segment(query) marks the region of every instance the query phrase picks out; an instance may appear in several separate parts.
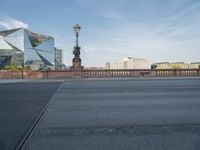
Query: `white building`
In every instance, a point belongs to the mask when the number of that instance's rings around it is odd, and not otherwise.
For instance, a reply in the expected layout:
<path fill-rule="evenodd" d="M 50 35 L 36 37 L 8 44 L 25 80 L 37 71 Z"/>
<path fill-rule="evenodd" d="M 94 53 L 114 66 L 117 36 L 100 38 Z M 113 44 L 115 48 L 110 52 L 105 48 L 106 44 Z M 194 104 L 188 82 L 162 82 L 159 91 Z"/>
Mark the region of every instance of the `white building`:
<path fill-rule="evenodd" d="M 105 69 L 110 69 L 110 62 L 106 62 L 105 65 Z"/>
<path fill-rule="evenodd" d="M 114 61 L 116 62 L 111 62 L 110 65 L 110 69 L 125 69 L 125 62 L 123 61 Z"/>
<path fill-rule="evenodd" d="M 122 61 L 108 62 L 105 63 L 105 69 L 151 69 L 151 63 L 148 61 L 144 59 L 137 59 L 130 57 L 123 59 Z"/>

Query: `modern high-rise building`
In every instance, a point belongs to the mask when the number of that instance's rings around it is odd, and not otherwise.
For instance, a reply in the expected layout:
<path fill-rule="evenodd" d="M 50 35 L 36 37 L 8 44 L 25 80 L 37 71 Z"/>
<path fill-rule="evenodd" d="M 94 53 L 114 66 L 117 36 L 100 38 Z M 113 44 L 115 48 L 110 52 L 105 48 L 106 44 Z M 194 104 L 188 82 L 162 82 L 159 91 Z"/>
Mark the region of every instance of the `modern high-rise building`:
<path fill-rule="evenodd" d="M 55 51 L 54 44 L 54 38 L 49 36 L 39 34 L 35 33 L 23 28 L 19 28 L 17 29 L 2 31 L 0 33 L 0 68 L 4 68 L 3 67 L 12 63 L 16 64 L 18 66 L 27 66 L 32 67 L 30 68 L 34 70 L 43 69 L 54 69 L 54 55 Z"/>

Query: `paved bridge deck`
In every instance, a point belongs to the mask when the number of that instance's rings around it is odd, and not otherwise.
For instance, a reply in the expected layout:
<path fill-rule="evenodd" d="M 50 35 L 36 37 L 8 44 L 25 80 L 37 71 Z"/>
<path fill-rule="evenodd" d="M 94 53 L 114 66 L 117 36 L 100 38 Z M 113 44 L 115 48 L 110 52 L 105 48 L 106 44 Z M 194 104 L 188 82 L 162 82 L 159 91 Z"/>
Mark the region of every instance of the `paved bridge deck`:
<path fill-rule="evenodd" d="M 150 79 L 144 80 L 74 80 L 63 83 L 49 107 L 26 146 L 26 150 L 102 150 L 126 150 L 130 149 L 155 150 L 195 150 L 200 149 L 200 79 L 173 79 L 161 80 Z"/>

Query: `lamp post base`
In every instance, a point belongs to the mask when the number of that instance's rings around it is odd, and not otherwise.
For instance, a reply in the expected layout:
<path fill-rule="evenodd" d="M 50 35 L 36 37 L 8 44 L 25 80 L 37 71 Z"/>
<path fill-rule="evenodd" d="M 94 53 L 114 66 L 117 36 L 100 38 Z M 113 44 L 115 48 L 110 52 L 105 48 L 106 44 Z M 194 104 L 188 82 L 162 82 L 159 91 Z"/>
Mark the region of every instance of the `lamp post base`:
<path fill-rule="evenodd" d="M 81 71 L 83 68 L 83 66 L 81 66 L 81 59 L 76 57 L 74 58 L 73 59 L 73 65 L 71 66 L 71 70 L 76 71 Z"/>

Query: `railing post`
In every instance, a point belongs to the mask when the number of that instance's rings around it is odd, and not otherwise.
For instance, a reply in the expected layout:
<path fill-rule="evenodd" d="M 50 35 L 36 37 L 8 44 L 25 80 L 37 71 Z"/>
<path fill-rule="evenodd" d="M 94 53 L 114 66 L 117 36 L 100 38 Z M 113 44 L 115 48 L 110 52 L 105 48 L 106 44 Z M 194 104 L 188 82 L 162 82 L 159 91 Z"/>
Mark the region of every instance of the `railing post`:
<path fill-rule="evenodd" d="M 157 70 L 153 69 L 152 68 L 150 76 L 153 77 L 157 76 L 156 75 L 156 71 Z"/>
<path fill-rule="evenodd" d="M 175 76 L 181 76 L 181 71 L 178 69 L 179 70 L 175 70 Z"/>
<path fill-rule="evenodd" d="M 173 70 L 173 76 L 176 76 L 176 70 Z"/>
<path fill-rule="evenodd" d="M 23 79 L 24 78 L 23 73 L 23 69 L 21 73 L 22 73 L 21 79 L 22 78 Z"/>
<path fill-rule="evenodd" d="M 47 72 L 47 77 L 46 77 L 48 80 L 48 69 Z"/>

